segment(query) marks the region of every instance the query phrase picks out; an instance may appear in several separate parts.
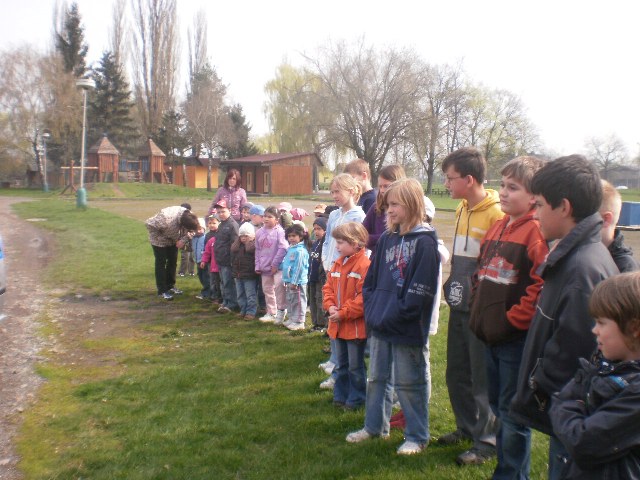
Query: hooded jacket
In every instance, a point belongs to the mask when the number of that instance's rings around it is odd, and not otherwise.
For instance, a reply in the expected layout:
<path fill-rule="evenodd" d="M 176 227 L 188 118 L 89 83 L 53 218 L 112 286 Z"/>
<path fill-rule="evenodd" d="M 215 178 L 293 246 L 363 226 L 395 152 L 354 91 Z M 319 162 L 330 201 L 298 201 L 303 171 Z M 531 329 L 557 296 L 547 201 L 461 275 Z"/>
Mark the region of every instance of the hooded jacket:
<path fill-rule="evenodd" d="M 470 308 L 471 287 L 472 277 L 476 269 L 482 239 L 493 224 L 504 216 L 499 203 L 499 196 L 497 191 L 490 189 L 486 189 L 486 195 L 484 199 L 472 208 L 469 208 L 467 200 L 463 198 L 456 210 L 456 225 L 454 233 L 450 275 L 444 285 L 444 298 L 452 310 L 468 312 Z"/>
<path fill-rule="evenodd" d="M 255 241 L 256 245 L 255 266 L 255 270 L 264 275 L 272 276 L 272 267 L 278 268 L 289 246 L 285 237 L 285 233 L 283 229 L 279 224 L 272 228 L 263 227 L 257 231 Z"/>
<path fill-rule="evenodd" d="M 284 284 L 301 285 L 306 285 L 308 282 L 309 260 L 309 253 L 304 242 L 300 242 L 289 247 L 280 266 L 282 273 L 282 280 Z"/>
<path fill-rule="evenodd" d="M 257 275 L 255 272 L 255 241 L 252 239 L 245 244 L 240 241 L 240 237 L 234 241 L 231 247 L 232 274 L 234 278 L 245 279 L 256 279 Z"/>
<path fill-rule="evenodd" d="M 323 296 L 323 309 L 327 312 L 332 305 L 338 308 L 340 318 L 339 322 L 329 321 L 327 333 L 333 339 L 338 338 L 346 340 L 366 339 L 366 335 L 362 291 L 365 279 L 370 263 L 366 255 L 366 250 L 363 248 L 349 257 L 339 257 L 334 264 L 325 284 L 322 290 Z"/>
<path fill-rule="evenodd" d="M 496 345 L 517 340 L 525 336 L 535 312 L 535 305 L 544 280 L 535 272 L 544 261 L 549 250 L 538 223 L 533 217 L 533 211 L 510 223 L 509 215 L 497 221 L 488 231 L 481 245 L 478 269 L 474 275 L 472 299 L 469 326 L 478 338 L 488 345 Z"/>
<path fill-rule="evenodd" d="M 575 376 L 559 394 L 554 395 L 550 412 L 555 434 L 563 443 L 570 455 L 569 460 L 563 472 L 563 478 L 588 480 L 627 479 L 640 479 L 640 385 L 640 365 L 639 361 L 610 362 L 599 355 L 595 355 L 591 362 L 580 358 L 580 367 Z"/>
<path fill-rule="evenodd" d="M 517 390 L 510 406 L 510 415 L 515 421 L 534 428 L 549 435 L 553 434 L 548 413 L 550 396 L 564 387 L 577 371 L 579 358 L 589 357 L 597 345 L 591 330 L 595 322 L 588 312 L 588 301 L 593 290 L 599 282 L 619 272 L 606 248 L 601 242 L 602 218 L 598 212 L 582 220 L 552 248 L 546 260 L 538 269 L 537 274 L 543 278 L 544 284 L 525 344 L 518 377 Z"/>
<path fill-rule="evenodd" d="M 621 273 L 633 271 L 640 269 L 638 262 L 634 259 L 632 250 L 624 244 L 624 237 L 619 230 L 616 229 L 613 242 L 609 245 L 608 249 L 613 259 Z"/>
<path fill-rule="evenodd" d="M 363 288 L 363 294 L 366 326 L 368 333 L 390 343 L 417 346 L 423 346 L 427 343 L 434 301 L 438 287 L 438 279 L 440 260 L 437 237 L 434 229 L 426 225 L 419 225 L 404 235 L 386 232 L 379 238 L 376 256 L 368 271 Z"/>
<path fill-rule="evenodd" d="M 326 272 L 330 271 L 332 265 L 339 255 L 336 249 L 336 240 L 332 237 L 331 233 L 336 227 L 345 223 L 352 222 L 362 223 L 365 217 L 365 213 L 360 206 L 356 206 L 344 213 L 341 207 L 331 212 L 328 219 L 327 224 L 322 251 L 322 259 L 323 267 Z"/>
<path fill-rule="evenodd" d="M 215 258 L 214 247 L 215 249 L 216 236 L 212 235 L 208 240 L 205 246 L 204 253 L 203 251 L 202 261 L 209 264 L 209 272 L 220 272 Z"/>

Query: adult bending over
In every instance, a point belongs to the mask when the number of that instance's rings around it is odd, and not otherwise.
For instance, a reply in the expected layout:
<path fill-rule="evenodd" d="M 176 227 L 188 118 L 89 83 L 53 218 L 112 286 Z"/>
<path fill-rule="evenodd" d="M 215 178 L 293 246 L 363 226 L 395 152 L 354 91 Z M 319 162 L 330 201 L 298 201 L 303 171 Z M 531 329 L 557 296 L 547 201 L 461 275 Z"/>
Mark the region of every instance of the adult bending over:
<path fill-rule="evenodd" d="M 183 247 L 186 242 L 193 236 L 199 225 L 197 216 L 187 209 L 181 206 L 171 206 L 163 209 L 154 216 L 146 220 L 145 224 L 149 234 L 149 239 L 153 249 L 155 260 L 155 276 L 158 295 L 162 296 L 166 300 L 173 300 L 173 294 L 182 293 L 175 288 L 177 259 L 178 249 Z"/>

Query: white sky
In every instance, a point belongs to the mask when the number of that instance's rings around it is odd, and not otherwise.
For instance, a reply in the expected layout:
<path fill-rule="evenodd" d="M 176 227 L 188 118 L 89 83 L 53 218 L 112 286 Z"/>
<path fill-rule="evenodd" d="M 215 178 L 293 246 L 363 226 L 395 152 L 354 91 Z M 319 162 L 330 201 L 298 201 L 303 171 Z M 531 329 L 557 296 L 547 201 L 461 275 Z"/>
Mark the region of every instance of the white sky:
<path fill-rule="evenodd" d="M 178 0 L 178 12 L 183 38 L 182 47 L 183 67 L 185 71 L 188 59 L 186 35 L 196 11 L 204 7 L 208 18 L 209 55 L 220 76 L 228 86 L 233 101 L 241 104 L 255 134 L 266 133 L 267 127 L 263 112 L 265 83 L 274 77 L 276 68 L 285 59 L 301 65 L 300 52 L 311 52 L 328 40 L 354 40 L 364 35 L 369 43 L 414 48 L 427 62 L 456 64 L 460 59 L 470 78 L 487 86 L 508 89 L 521 97 L 546 146 L 560 155 L 583 151 L 586 137 L 615 134 L 624 140 L 631 156 L 640 152 L 640 69 L 637 21 L 640 16 L 640 4 L 634 1 L 540 0 L 533 2 L 490 0 L 392 0 L 325 0 L 321 2 L 304 2 L 289 0 L 229 0 L 222 2 L 195 0 Z M 27 42 L 44 49 L 50 43 L 55 0 L 0 0 L 0 49 Z M 108 48 L 108 33 L 111 27 L 111 0 L 77 0 L 89 46 L 88 62 L 98 61 L 102 51 Z"/>

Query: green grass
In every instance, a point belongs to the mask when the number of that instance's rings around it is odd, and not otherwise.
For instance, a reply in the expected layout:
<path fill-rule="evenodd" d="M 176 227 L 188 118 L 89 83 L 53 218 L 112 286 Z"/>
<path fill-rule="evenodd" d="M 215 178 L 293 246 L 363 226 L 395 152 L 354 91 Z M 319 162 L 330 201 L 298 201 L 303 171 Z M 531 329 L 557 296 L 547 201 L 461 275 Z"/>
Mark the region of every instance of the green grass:
<path fill-rule="evenodd" d="M 160 303 L 153 294 L 153 258 L 142 223 L 93 209 L 77 210 L 72 202 L 56 199 L 16 205 L 21 217 L 47 219 L 40 224 L 54 235 L 58 247 L 45 276 L 50 284 L 97 295 L 114 295 L 130 299 L 120 321 L 132 320 L 127 328 L 101 338 L 77 340 L 86 357 L 108 355 L 112 362 L 71 361 L 50 351 L 38 370 L 47 379 L 34 406 L 26 412 L 19 439 L 20 466 L 27 479 L 112 478 L 141 479 L 406 479 L 422 477 L 457 480 L 490 477 L 493 465 L 459 468 L 453 461 L 463 447 L 429 446 L 425 453 L 408 459 L 397 456 L 394 449 L 401 443 L 401 433 L 395 430 L 390 441 L 376 440 L 353 446 L 344 441 L 345 434 L 362 426 L 364 412 L 343 412 L 332 407 L 330 393 L 317 389 L 325 375 L 316 366 L 327 357 L 320 351 L 326 342 L 320 337 L 213 314 L 208 306 L 191 300 L 198 289 L 194 280 L 172 304 Z M 436 436 L 452 431 L 454 424 L 444 380 L 447 319 L 447 308 L 441 310 L 440 332 L 432 340 L 433 394 L 430 407 L 431 435 Z M 545 437 L 535 435 L 532 478 L 545 478 Z M 47 335 L 61 335 L 61 327 L 44 320 Z"/>

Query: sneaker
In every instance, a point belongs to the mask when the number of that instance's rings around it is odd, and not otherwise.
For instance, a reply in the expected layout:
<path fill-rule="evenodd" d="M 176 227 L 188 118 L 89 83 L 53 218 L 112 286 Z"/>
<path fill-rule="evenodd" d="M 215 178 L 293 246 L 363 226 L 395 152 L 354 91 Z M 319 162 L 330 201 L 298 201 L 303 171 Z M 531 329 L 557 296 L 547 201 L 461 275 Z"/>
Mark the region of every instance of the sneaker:
<path fill-rule="evenodd" d="M 183 293 L 183 291 L 178 289 L 174 287 L 170 289 L 169 288 L 169 293 L 173 294 L 174 295 L 179 295 Z"/>
<path fill-rule="evenodd" d="M 375 436 L 366 431 L 366 429 L 362 429 L 354 432 L 349 433 L 346 438 L 346 441 L 350 443 L 357 443 L 374 438 Z M 380 437 L 384 439 L 388 439 L 390 435 L 380 435 Z"/>
<path fill-rule="evenodd" d="M 336 367 L 336 365 L 332 362 L 329 361 L 328 364 L 323 370 L 327 375 L 331 375 L 334 370 Z"/>
<path fill-rule="evenodd" d="M 278 310 L 276 315 L 274 323 L 277 325 L 280 325 L 284 323 L 286 315 L 286 310 Z"/>
<path fill-rule="evenodd" d="M 231 313 L 231 309 L 223 305 L 224 306 L 220 306 L 217 311 L 218 313 L 225 314 Z"/>
<path fill-rule="evenodd" d="M 245 320 L 253 320 L 257 317 L 254 315 L 250 314 L 246 314 L 244 317 Z"/>
<path fill-rule="evenodd" d="M 437 439 L 437 443 L 443 445 L 452 445 L 459 444 L 467 438 L 459 429 L 450 433 L 446 434 L 442 436 Z"/>
<path fill-rule="evenodd" d="M 410 455 L 417 454 L 421 452 L 425 449 L 425 444 L 418 443 L 406 440 L 397 450 L 397 455 Z"/>
<path fill-rule="evenodd" d="M 327 368 L 329 368 L 333 369 L 335 366 L 335 364 L 329 360 L 328 361 L 320 363 L 318 366 L 318 368 L 324 371 L 326 371 Z M 332 372 L 330 372 L 326 374 L 330 374 Z"/>
<path fill-rule="evenodd" d="M 267 314 L 259 318 L 259 321 L 266 323 L 274 323 L 276 319 L 276 316 L 272 314 L 268 313 Z"/>
<path fill-rule="evenodd" d="M 459 465 L 481 465 L 489 461 L 492 457 L 496 456 L 496 453 L 488 451 L 481 450 L 474 447 L 460 454 L 456 459 L 456 463 Z"/>
<path fill-rule="evenodd" d="M 173 300 L 173 296 L 168 292 L 165 292 L 165 293 L 158 295 L 160 296 L 165 300 L 169 301 Z"/>
<path fill-rule="evenodd" d="M 204 297 L 201 295 L 196 295 L 195 298 L 199 300 L 204 300 Z"/>
<path fill-rule="evenodd" d="M 327 378 L 327 379 L 320 383 L 319 388 L 322 389 L 329 390 L 333 390 L 333 389 L 335 385 L 335 379 L 332 377 Z"/>
<path fill-rule="evenodd" d="M 303 330 L 306 328 L 304 322 L 298 322 L 294 323 L 290 323 L 287 327 L 289 330 L 294 331 Z"/>
<path fill-rule="evenodd" d="M 186 275 L 183 273 L 179 273 L 180 278 L 181 277 L 184 277 Z"/>

